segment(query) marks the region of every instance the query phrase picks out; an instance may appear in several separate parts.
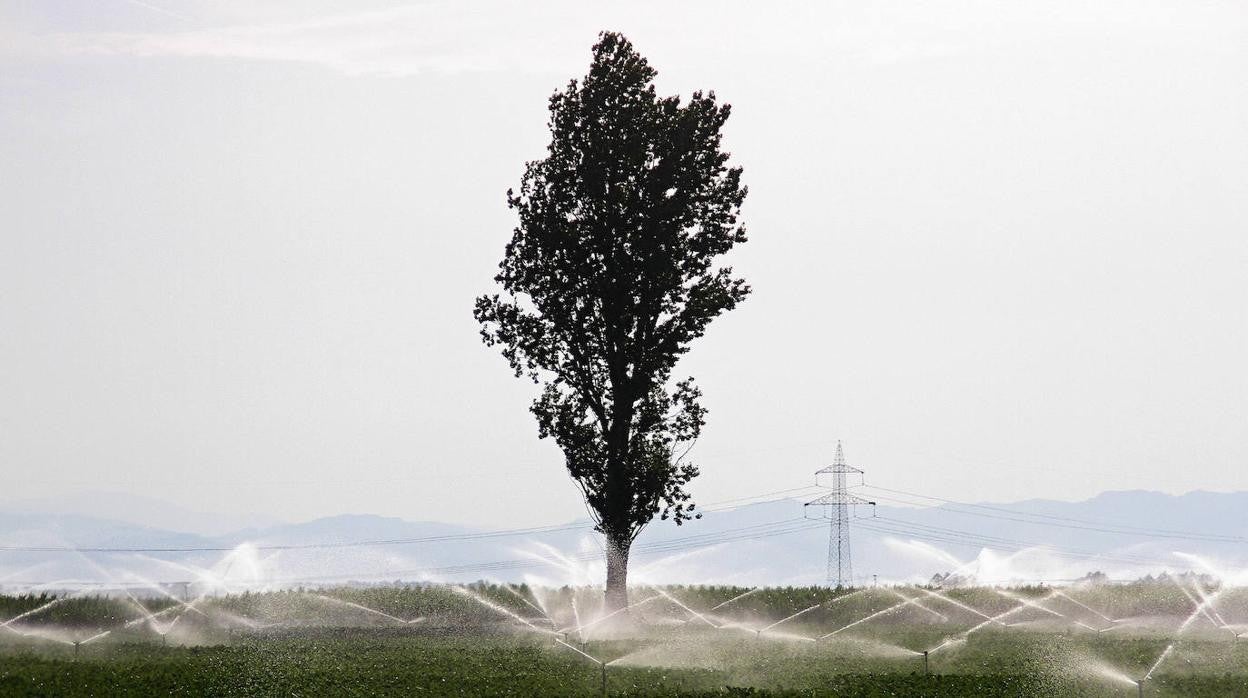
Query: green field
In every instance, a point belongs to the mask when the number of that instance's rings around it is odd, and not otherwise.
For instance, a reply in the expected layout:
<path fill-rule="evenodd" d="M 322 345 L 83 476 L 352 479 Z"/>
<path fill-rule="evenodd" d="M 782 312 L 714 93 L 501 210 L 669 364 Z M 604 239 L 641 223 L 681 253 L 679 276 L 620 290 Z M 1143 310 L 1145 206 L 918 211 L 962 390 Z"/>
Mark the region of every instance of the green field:
<path fill-rule="evenodd" d="M 0 695 L 599 695 L 606 663 L 606 691 L 612 695 L 1115 695 L 1136 696 L 1138 679 L 1173 645 L 1144 686 L 1145 695 L 1248 695 L 1248 641 L 1237 639 L 1234 625 L 1247 601 L 1237 590 L 1191 589 L 1211 600 L 1198 609 L 1178 585 L 1142 584 L 1069 590 L 1063 596 L 1047 588 L 927 590 L 911 587 L 847 592 L 816 588 L 759 590 L 710 612 L 748 590 L 725 587 L 636 588 L 630 612 L 600 621 L 601 590 L 475 586 L 467 593 L 440 586 L 272 592 L 201 598 L 190 602 L 119 597 L 0 597 L 0 622 L 28 612 L 0 633 Z"/>

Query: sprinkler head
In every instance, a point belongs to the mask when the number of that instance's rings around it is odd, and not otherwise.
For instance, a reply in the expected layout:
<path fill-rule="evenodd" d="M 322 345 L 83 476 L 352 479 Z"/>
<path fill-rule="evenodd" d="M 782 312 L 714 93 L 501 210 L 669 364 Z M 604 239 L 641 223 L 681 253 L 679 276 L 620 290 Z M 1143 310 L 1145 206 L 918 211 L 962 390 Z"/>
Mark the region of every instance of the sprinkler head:
<path fill-rule="evenodd" d="M 1144 681 L 1144 679 L 1137 680 L 1138 695 L 1142 698 L 1144 694 Z"/>

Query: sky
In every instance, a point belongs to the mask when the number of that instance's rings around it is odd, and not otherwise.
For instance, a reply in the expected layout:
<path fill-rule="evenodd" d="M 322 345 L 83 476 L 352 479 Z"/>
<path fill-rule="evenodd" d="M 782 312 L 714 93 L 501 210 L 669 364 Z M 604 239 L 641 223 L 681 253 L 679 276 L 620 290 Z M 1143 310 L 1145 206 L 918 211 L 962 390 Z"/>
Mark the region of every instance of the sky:
<path fill-rule="evenodd" d="M 855 2 L 271 2 L 232 0 L 0 0 L 0 456 L 6 499 L 73 500 L 103 492 L 149 497 L 193 510 L 294 521 L 350 512 L 503 527 L 557 523 L 585 514 L 554 445 L 540 440 L 527 406 L 536 392 L 479 340 L 471 301 L 487 291 L 514 223 L 503 196 L 547 144 L 546 103 L 550 93 L 586 71 L 597 31 L 622 30 L 657 69 L 660 94 L 712 89 L 734 108 L 724 138 L 751 191 L 742 212 L 751 237 L 729 260 L 755 290 L 745 304 L 717 321 L 676 369 L 701 384 L 710 421 L 693 455 L 704 471 L 692 489 L 703 504 L 806 486 L 843 439 L 847 456 L 875 484 L 961 500 L 1084 499 L 1104 490 L 1248 490 L 1248 104 L 1248 7 L 1236 0 L 971 0 Z"/>

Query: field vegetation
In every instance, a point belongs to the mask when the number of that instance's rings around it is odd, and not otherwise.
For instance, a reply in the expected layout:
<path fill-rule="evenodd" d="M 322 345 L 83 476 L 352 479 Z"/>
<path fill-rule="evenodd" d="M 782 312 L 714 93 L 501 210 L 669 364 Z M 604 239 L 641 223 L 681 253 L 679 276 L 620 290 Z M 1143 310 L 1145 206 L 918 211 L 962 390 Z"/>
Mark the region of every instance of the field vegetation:
<path fill-rule="evenodd" d="M 1248 616 L 1248 593 L 1155 581 L 1057 590 L 1047 587 L 937 589 L 917 587 L 841 590 L 813 587 L 751 589 L 725 586 L 634 587 L 629 612 L 606 618 L 601 589 L 565 587 L 409 585 L 290 590 L 203 597 L 188 602 L 163 594 L 112 591 L 106 594 L 0 596 L 0 695 L 597 695 L 605 688 L 610 695 L 1137 695 L 1139 680 L 1165 655 L 1144 685 L 1145 695 L 1248 695 L 1248 642 L 1239 639 L 1235 624 Z"/>

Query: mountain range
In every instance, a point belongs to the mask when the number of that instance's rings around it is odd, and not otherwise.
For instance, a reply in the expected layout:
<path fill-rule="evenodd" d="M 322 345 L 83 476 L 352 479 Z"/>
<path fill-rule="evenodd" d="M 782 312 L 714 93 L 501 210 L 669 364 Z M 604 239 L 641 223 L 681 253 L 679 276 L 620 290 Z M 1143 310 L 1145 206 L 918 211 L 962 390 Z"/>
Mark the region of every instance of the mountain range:
<path fill-rule="evenodd" d="M 351 583 L 494 580 L 558 585 L 602 583 L 602 544 L 587 521 L 508 531 L 368 515 L 342 515 L 298 523 L 267 523 L 261 518 L 242 530 L 211 532 L 216 518 L 203 514 L 199 533 L 86 514 L 36 511 L 30 503 L 0 504 L 0 588 L 7 590 L 189 583 L 225 590 Z M 1193 570 L 1235 580 L 1248 563 L 1248 492 L 1218 493 L 1197 491 L 1178 496 L 1146 491 L 1113 491 L 1079 502 L 1032 500 L 1010 503 L 956 503 L 888 490 L 866 490 L 878 503 L 853 507 L 848 523 L 853 582 L 923 581 L 944 573 L 985 583 L 1057 582 L 1099 572 L 1119 580 L 1163 572 Z M 803 506 L 802 499 L 779 498 L 716 508 L 681 526 L 656 521 L 637 539 L 631 559 L 630 580 L 636 583 L 812 584 L 826 581 L 832 508 Z"/>

